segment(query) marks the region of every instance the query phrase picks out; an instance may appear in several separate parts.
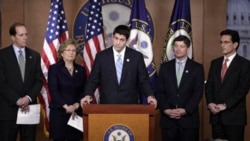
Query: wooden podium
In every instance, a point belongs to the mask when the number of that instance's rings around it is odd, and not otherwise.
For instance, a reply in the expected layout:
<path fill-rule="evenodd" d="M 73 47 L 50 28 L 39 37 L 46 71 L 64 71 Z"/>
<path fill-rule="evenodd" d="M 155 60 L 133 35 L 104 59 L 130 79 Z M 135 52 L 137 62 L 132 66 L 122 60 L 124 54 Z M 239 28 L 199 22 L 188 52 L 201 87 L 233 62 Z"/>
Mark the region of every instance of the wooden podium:
<path fill-rule="evenodd" d="M 103 141 L 114 140 L 145 141 L 154 141 L 155 129 L 155 116 L 156 112 L 154 106 L 150 105 L 123 105 L 117 104 L 119 105 L 113 104 L 91 104 L 89 105 L 83 105 L 83 109 L 84 141 Z"/>

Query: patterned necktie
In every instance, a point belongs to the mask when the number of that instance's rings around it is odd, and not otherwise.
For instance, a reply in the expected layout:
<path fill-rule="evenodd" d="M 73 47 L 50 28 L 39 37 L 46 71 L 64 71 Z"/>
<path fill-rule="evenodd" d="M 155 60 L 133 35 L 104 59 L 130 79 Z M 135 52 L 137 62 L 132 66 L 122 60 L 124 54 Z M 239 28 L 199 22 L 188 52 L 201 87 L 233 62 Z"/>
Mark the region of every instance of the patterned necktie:
<path fill-rule="evenodd" d="M 120 82 L 122 71 L 123 63 L 121 57 L 121 55 L 119 54 L 116 56 L 118 57 L 116 61 L 116 72 L 117 76 L 118 84 L 120 84 Z"/>
<path fill-rule="evenodd" d="M 227 58 L 226 57 L 222 66 L 221 75 L 221 82 L 223 82 L 224 77 L 228 68 L 227 66 L 227 62 L 230 60 Z"/>
<path fill-rule="evenodd" d="M 20 71 L 21 72 L 22 80 L 24 81 L 25 68 L 25 64 L 23 52 L 22 50 L 19 50 L 19 54 L 18 58 Z"/>
<path fill-rule="evenodd" d="M 176 67 L 178 68 L 176 73 L 177 77 L 177 82 L 178 86 L 179 86 L 182 76 L 184 67 L 182 66 L 182 62 L 177 62 L 178 66 Z"/>

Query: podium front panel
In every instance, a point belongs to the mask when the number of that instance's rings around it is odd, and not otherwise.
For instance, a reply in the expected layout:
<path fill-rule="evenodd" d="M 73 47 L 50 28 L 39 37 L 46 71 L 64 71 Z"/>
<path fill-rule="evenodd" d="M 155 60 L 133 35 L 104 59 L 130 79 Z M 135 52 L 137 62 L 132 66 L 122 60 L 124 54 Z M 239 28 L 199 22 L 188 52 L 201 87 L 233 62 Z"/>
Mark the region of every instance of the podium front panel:
<path fill-rule="evenodd" d="M 118 140 L 127 141 L 149 141 L 149 118 L 148 114 L 90 114 L 88 120 L 88 135 L 89 141 L 110 141 L 110 140 L 114 141 Z"/>

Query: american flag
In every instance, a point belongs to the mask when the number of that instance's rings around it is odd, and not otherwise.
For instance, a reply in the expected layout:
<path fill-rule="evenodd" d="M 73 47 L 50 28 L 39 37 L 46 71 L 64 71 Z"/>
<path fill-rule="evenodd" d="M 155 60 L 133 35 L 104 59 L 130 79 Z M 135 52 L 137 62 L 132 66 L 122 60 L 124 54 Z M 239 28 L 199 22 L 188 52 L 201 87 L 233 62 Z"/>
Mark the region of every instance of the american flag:
<path fill-rule="evenodd" d="M 49 103 L 51 99 L 48 88 L 47 79 L 48 74 L 47 76 L 49 66 L 57 62 L 58 58 L 57 55 L 57 51 L 60 44 L 62 42 L 68 38 L 68 31 L 67 24 L 64 11 L 63 4 L 62 0 L 51 0 L 50 12 L 46 31 L 46 34 L 43 47 L 41 58 L 41 66 L 43 73 L 43 84 L 44 84 L 40 94 L 38 97 L 38 99 L 42 106 L 42 114 L 44 118 L 45 134 L 47 137 L 49 134 Z"/>
<path fill-rule="evenodd" d="M 89 0 L 89 10 L 87 23 L 86 36 L 85 44 L 83 52 L 83 65 L 85 68 L 87 72 L 87 76 L 89 76 L 90 73 L 95 59 L 95 55 L 102 50 L 106 49 L 105 48 L 104 37 L 103 23 L 102 12 L 102 1 L 100 0 Z M 95 92 L 94 103 L 98 103 L 99 98 L 99 94 L 98 89 Z"/>

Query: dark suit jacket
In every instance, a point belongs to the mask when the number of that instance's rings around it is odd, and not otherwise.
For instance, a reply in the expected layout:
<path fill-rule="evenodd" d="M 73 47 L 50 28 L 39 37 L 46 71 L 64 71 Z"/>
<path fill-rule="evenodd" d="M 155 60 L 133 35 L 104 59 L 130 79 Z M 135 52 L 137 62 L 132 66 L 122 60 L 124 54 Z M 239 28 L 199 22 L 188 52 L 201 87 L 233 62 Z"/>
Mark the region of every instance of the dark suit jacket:
<path fill-rule="evenodd" d="M 68 104 L 70 105 L 80 101 L 80 100 L 83 96 L 84 87 L 86 83 L 86 73 L 85 69 L 81 66 L 75 63 L 74 62 L 74 67 L 73 76 L 71 76 L 66 67 L 64 61 L 59 61 L 58 63 L 54 64 L 49 67 L 48 76 L 48 85 L 51 96 L 50 108 L 55 109 L 62 108 L 64 104 Z"/>
<path fill-rule="evenodd" d="M 177 85 L 176 70 L 175 63 L 175 59 L 171 60 L 162 64 L 159 71 L 157 85 L 157 98 L 160 110 L 162 111 L 161 118 L 161 126 L 164 128 L 171 128 L 174 126 L 178 125 L 184 128 L 199 128 L 199 115 L 198 106 L 200 101 L 202 97 L 204 85 L 204 70 L 202 65 L 191 60 L 187 58 L 187 60 L 179 87 Z M 167 116 L 163 111 L 167 109 L 175 109 L 176 107 L 180 108 L 184 108 L 186 111 L 188 113 L 179 119 L 172 119 Z"/>
<path fill-rule="evenodd" d="M 246 125 L 246 96 L 249 90 L 250 82 L 250 62 L 237 54 L 232 61 L 225 75 L 223 83 L 221 81 L 221 71 L 223 60 L 225 58 L 221 57 L 216 59 L 211 62 L 208 78 L 206 85 L 206 98 L 207 104 L 212 103 L 218 104 L 221 103 L 225 103 L 227 108 L 227 109 L 220 114 L 214 115 L 210 113 L 210 123 L 215 124 L 218 122 L 220 117 L 223 124 L 226 125 Z"/>
<path fill-rule="evenodd" d="M 24 83 L 22 80 L 21 74 L 16 56 L 12 45 L 10 46 L 5 48 L 0 51 L 0 106 L 0 120 L 16 120 L 17 112 L 17 107 L 16 103 L 19 98 L 24 96 L 27 95 L 32 99 L 32 103 L 29 104 L 31 104 L 36 103 L 36 99 L 38 95 L 40 92 L 42 85 L 42 74 L 40 61 L 41 59 L 40 55 L 36 52 L 26 47 L 25 50 L 26 55 L 25 78 Z"/>
<path fill-rule="evenodd" d="M 77 102 L 79 103 L 80 100 L 83 96 L 83 92 L 86 82 L 86 74 L 85 69 L 81 66 L 75 63 L 74 62 L 74 67 L 73 76 L 71 76 L 66 67 L 64 61 L 57 62 L 59 63 L 54 64 L 49 67 L 48 76 L 48 85 L 51 96 L 51 100 L 49 108 L 50 108 L 50 137 L 58 139 L 59 138 L 65 138 L 78 139 L 82 138 L 82 132 L 79 131 L 67 125 L 67 122 L 71 115 L 71 114 L 66 113 L 65 109 L 63 107 L 64 103 L 65 104 L 71 105 Z M 82 111 L 80 107 L 79 108 L 76 112 L 81 116 L 82 115 Z"/>
<path fill-rule="evenodd" d="M 85 90 L 85 95 L 93 95 L 93 93 L 96 88 L 100 83 L 100 104 L 138 104 L 138 97 L 140 90 L 144 93 L 146 97 L 150 95 L 154 95 L 152 89 L 146 67 L 143 59 L 143 55 L 139 52 L 127 47 L 125 53 L 123 63 L 123 67 L 121 80 L 119 85 L 117 80 L 116 71 L 113 52 L 112 47 L 111 47 L 97 54 L 95 60 L 93 68 Z"/>

